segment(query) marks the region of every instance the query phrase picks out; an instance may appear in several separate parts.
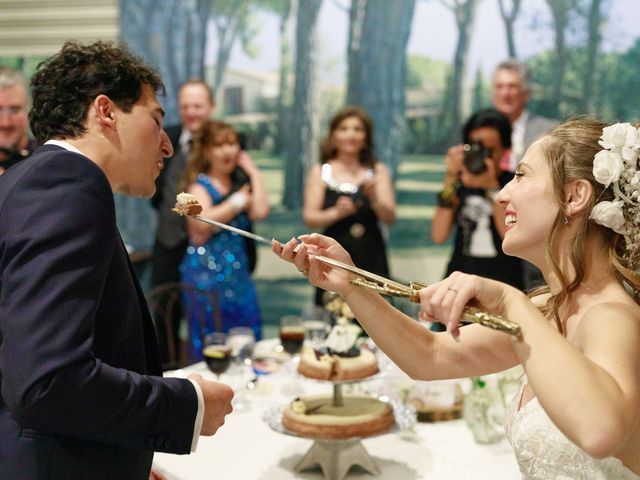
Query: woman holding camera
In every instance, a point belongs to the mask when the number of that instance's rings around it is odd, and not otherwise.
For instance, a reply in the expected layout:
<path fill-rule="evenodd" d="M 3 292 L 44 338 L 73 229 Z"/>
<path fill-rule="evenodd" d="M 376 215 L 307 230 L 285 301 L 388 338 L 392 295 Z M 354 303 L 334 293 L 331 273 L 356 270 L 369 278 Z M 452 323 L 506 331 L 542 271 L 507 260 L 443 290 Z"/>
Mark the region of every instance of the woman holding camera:
<path fill-rule="evenodd" d="M 493 200 L 497 192 L 512 179 L 514 173 L 501 169 L 505 159 L 509 158 L 511 143 L 511 126 L 507 117 L 492 108 L 474 113 L 463 127 L 463 144 L 450 147 L 445 157 L 446 169 L 443 190 L 438 193 L 438 204 L 432 221 L 431 238 L 435 243 L 440 244 L 446 241 L 455 227 L 454 249 L 447 267 L 446 277 L 455 271 L 479 275 L 507 283 L 519 289 L 523 288 L 522 262 L 518 258 L 506 256 L 502 251 L 501 244 L 505 233 L 504 208 Z"/>
<path fill-rule="evenodd" d="M 304 195 L 303 219 L 308 228 L 324 228 L 324 234 L 339 241 L 350 254 L 356 265 L 377 274 L 388 277 L 389 273 L 384 235 L 381 223 L 389 225 L 395 221 L 395 196 L 389 171 L 385 165 L 377 159 L 374 152 L 373 123 L 365 110 L 356 106 L 346 106 L 338 111 L 331 119 L 328 133 L 321 146 L 321 163 L 312 167 L 307 178 Z M 314 302 L 318 305 L 323 305 L 323 290 L 317 289 Z"/>

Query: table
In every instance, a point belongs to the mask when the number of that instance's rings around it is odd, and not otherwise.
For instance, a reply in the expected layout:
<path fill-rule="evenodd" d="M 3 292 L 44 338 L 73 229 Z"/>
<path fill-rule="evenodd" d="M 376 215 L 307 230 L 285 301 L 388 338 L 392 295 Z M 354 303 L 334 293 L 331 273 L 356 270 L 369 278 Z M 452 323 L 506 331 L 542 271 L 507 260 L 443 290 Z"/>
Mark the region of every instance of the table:
<path fill-rule="evenodd" d="M 292 380 L 290 373 L 279 372 L 259 378 L 257 389 L 247 395 L 251 405 L 248 410 L 235 412 L 228 416 L 224 426 L 213 437 L 201 437 L 195 453 L 184 456 L 156 453 L 153 465 L 170 480 L 215 479 L 249 480 L 324 479 L 321 470 L 312 470 L 302 473 L 294 473 L 294 467 L 311 446 L 314 441 L 275 432 L 262 419 L 263 412 L 275 406 L 284 405 L 294 398 L 295 389 L 302 393 L 331 392 L 331 384 L 299 378 Z M 490 445 L 478 445 L 462 419 L 437 423 L 418 423 L 411 432 L 390 433 L 361 441 L 365 448 L 380 468 L 380 475 L 373 476 L 355 468 L 350 471 L 347 479 L 396 480 L 456 480 L 472 478 L 476 480 L 515 479 L 521 478 L 511 447 L 506 440 Z M 188 369 L 192 371 L 207 372 L 203 362 Z M 223 375 L 222 380 L 229 380 Z"/>

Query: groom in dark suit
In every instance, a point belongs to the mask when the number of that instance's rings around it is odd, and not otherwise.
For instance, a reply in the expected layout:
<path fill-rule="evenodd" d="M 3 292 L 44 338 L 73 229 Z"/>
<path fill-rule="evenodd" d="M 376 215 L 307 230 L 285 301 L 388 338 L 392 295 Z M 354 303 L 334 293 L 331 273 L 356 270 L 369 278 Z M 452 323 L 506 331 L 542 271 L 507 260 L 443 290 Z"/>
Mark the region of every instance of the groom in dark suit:
<path fill-rule="evenodd" d="M 31 128 L 42 148 L 0 176 L 0 479 L 50 479 L 149 479 L 154 450 L 185 454 L 195 449 L 199 435 L 213 435 L 231 409 L 232 392 L 228 387 L 193 376 L 188 379 L 163 379 L 152 321 L 115 222 L 113 191 L 138 196 L 152 196 L 163 161 L 173 150 L 162 125 L 163 113 L 155 94 L 164 90 L 157 72 L 125 50 L 100 42 L 87 46 L 68 41 L 59 52 L 41 65 L 32 80 L 33 105 L 30 115 Z"/>

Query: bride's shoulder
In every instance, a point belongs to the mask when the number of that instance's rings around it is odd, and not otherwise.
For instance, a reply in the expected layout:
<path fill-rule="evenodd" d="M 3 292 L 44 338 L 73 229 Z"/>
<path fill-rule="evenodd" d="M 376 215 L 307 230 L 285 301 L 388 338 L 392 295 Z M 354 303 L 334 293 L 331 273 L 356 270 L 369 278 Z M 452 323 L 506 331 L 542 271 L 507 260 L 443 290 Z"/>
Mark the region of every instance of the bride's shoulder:
<path fill-rule="evenodd" d="M 590 306 L 584 313 L 580 322 L 580 330 L 584 332 L 596 331 L 604 329 L 611 332 L 619 332 L 625 335 L 633 335 L 640 338 L 640 306 L 631 299 L 615 298 L 610 299 L 604 299 Z"/>

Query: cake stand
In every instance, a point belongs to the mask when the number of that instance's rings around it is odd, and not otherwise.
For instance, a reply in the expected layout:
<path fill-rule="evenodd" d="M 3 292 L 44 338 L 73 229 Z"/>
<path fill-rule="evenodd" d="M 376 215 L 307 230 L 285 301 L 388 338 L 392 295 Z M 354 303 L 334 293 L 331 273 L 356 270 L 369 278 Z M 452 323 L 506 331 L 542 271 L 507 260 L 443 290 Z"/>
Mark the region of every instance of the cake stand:
<path fill-rule="evenodd" d="M 415 424 L 415 411 L 411 408 L 396 402 L 389 402 L 393 408 L 395 421 L 390 430 L 365 437 L 352 437 L 341 439 L 329 439 L 306 436 L 287 430 L 282 423 L 282 418 L 284 410 L 288 405 L 273 408 L 265 412 L 264 419 L 272 429 L 280 433 L 297 437 L 313 440 L 313 444 L 294 468 L 296 472 L 302 472 L 319 466 L 323 473 L 325 480 L 343 480 L 352 466 L 358 465 L 370 474 L 377 475 L 381 471 L 361 443 L 362 438 L 368 438 L 409 429 Z M 342 406 L 342 383 L 354 383 L 354 381 L 333 382 L 333 405 Z"/>

